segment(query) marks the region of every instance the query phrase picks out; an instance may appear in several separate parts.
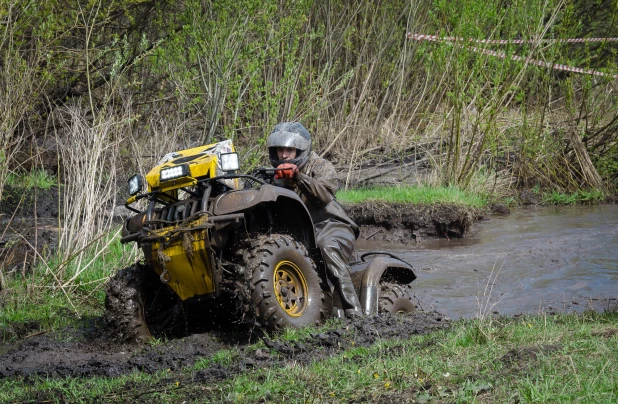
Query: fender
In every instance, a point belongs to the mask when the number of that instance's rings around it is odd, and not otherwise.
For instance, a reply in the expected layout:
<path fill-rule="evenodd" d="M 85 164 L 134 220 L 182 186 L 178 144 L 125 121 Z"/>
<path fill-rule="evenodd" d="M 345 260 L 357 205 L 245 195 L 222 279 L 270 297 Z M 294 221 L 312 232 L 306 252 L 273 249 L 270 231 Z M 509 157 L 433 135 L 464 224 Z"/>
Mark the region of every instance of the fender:
<path fill-rule="evenodd" d="M 216 197 L 213 203 L 213 215 L 218 216 L 250 210 L 258 206 L 266 203 L 273 202 L 277 205 L 276 212 L 282 212 L 289 211 L 294 217 L 296 221 L 302 222 L 302 228 L 311 229 L 315 229 L 310 215 L 305 205 L 297 194 L 291 190 L 281 187 L 268 184 L 264 184 L 258 189 L 246 189 L 227 192 Z M 311 248 L 315 248 L 315 233 L 310 230 L 311 240 Z"/>
<path fill-rule="evenodd" d="M 400 259 L 393 256 L 378 256 L 367 262 L 360 262 L 351 264 L 351 274 L 353 282 L 357 291 L 364 315 L 377 315 L 380 290 L 380 279 L 392 279 L 395 283 L 402 284 L 409 284 L 415 280 L 416 276 L 410 264 Z"/>
<path fill-rule="evenodd" d="M 308 211 L 296 193 L 286 188 L 266 184 L 257 189 L 246 189 L 226 192 L 218 196 L 214 201 L 213 214 L 217 216 L 247 210 L 263 202 L 276 202 L 280 197 L 284 197 L 296 200 L 302 205 L 305 213 L 309 215 Z"/>

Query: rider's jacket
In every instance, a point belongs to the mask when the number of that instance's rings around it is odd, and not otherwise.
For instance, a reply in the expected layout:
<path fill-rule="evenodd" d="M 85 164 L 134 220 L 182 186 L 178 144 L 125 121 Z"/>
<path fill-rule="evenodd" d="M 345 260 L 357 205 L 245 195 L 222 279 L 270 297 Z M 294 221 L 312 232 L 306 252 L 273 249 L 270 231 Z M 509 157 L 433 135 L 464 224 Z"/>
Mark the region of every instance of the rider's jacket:
<path fill-rule="evenodd" d="M 338 181 L 334 167 L 330 162 L 320 157 L 314 152 L 312 152 L 309 160 L 301 169 L 295 181 L 285 180 L 276 180 L 276 184 L 294 190 L 300 197 L 307 207 L 311 216 L 314 226 L 329 219 L 340 221 L 350 225 L 357 238 L 359 234 L 359 228 L 354 222 L 345 212 L 334 196 L 339 187 Z"/>

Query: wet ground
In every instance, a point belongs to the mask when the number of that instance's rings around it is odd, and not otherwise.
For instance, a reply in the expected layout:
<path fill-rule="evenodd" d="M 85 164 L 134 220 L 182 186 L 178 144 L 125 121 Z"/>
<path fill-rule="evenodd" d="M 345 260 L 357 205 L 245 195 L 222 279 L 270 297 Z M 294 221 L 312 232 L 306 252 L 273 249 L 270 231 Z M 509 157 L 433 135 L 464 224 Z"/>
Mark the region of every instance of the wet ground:
<path fill-rule="evenodd" d="M 558 311 L 582 311 L 590 308 L 599 309 L 618 307 L 618 205 L 595 206 L 551 207 L 533 207 L 521 208 L 506 216 L 493 216 L 475 226 L 467 237 L 460 239 L 423 240 L 405 245 L 369 240 L 359 242 L 358 248 L 365 250 L 376 249 L 393 251 L 414 266 L 418 276 L 414 289 L 426 300 L 432 303 L 452 318 L 467 318 L 494 313 L 509 315 Z"/>
<path fill-rule="evenodd" d="M 384 240 L 397 229 L 399 244 L 380 240 L 380 236 L 367 233 L 367 228 L 358 246 L 360 250 L 386 250 L 395 252 L 414 266 L 418 276 L 413 287 L 422 299 L 429 302 L 452 318 L 471 318 L 478 315 L 531 313 L 544 312 L 611 308 L 618 306 L 618 205 L 588 207 L 524 208 L 505 216 L 494 216 L 472 227 L 467 218 L 463 223 L 468 233 L 466 238 L 428 239 L 429 231 L 421 237 L 395 222 L 381 233 Z M 0 378 L 37 375 L 72 376 L 118 375 L 136 370 L 150 372 L 166 369 L 179 369 L 224 348 L 238 348 L 242 354 L 228 366 L 213 365 L 196 373 L 193 377 L 204 381 L 222 379 L 259 367 L 280 366 L 289 362 L 305 363 L 318 358 L 329 356 L 354 344 L 358 346 L 368 345 L 380 338 L 405 337 L 434 330 L 448 323 L 440 312 L 429 312 L 397 317 L 390 316 L 343 321 L 330 330 L 315 334 L 306 342 L 291 343 L 274 338 L 264 340 L 268 349 L 250 349 L 250 344 L 261 338 L 255 331 L 239 325 L 223 330 L 215 330 L 155 344 L 137 345 L 114 344 L 106 334 L 106 329 L 100 318 L 87 320 L 83 329 L 36 335 L 11 345 L 0 345 Z M 442 214 L 436 224 L 429 220 L 429 228 L 444 229 L 441 224 L 449 221 L 449 215 Z"/>
<path fill-rule="evenodd" d="M 223 330 L 205 332 L 154 344 L 136 345 L 114 344 L 106 335 L 105 330 L 97 327 L 75 332 L 72 338 L 80 338 L 80 342 L 59 342 L 54 335 L 41 335 L 11 346 L 5 346 L 4 355 L 0 357 L 0 380 L 4 377 L 46 375 L 55 377 L 70 376 L 115 376 L 134 371 L 150 373 L 168 369 L 174 371 L 192 364 L 198 359 L 208 357 L 220 349 L 238 348 L 241 354 L 228 366 L 214 365 L 195 374 L 196 380 L 204 381 L 222 379 L 259 367 L 282 366 L 290 362 L 305 364 L 317 359 L 328 357 L 352 346 L 362 347 L 370 345 L 381 339 L 403 338 L 431 331 L 447 325 L 440 313 L 412 313 L 404 316 L 389 316 L 358 318 L 351 320 L 341 320 L 334 328 L 316 333 L 305 342 L 291 342 L 256 334 L 255 331 L 241 325 Z M 267 348 L 249 349 L 249 344 L 254 343 L 262 338 Z"/>

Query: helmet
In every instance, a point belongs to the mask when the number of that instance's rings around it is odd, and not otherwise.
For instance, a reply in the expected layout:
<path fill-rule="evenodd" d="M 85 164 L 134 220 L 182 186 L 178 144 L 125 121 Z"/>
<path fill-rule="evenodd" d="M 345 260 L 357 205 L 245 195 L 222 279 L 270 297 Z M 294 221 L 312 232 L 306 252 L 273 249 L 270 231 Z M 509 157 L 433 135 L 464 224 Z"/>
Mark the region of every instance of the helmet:
<path fill-rule="evenodd" d="M 276 125 L 269 137 L 267 142 L 270 162 L 274 168 L 283 163 L 291 163 L 301 168 L 306 164 L 311 153 L 311 137 L 309 132 L 301 123 L 295 122 L 284 122 Z M 296 158 L 289 160 L 279 160 L 277 152 L 277 147 L 292 147 L 296 149 Z"/>

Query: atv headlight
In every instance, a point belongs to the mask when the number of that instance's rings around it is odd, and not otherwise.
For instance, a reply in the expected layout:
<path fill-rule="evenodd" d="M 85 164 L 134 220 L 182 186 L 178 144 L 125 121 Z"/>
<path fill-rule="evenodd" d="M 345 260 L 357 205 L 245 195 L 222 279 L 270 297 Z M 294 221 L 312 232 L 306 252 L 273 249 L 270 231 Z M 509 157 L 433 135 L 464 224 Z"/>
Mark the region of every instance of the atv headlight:
<path fill-rule="evenodd" d="M 169 168 L 164 169 L 160 171 L 160 182 L 162 182 L 182 177 L 188 175 L 189 172 L 188 165 L 184 164 L 182 165 L 176 166 Z"/>
<path fill-rule="evenodd" d="M 220 154 L 221 169 L 225 172 L 234 171 L 239 170 L 239 161 L 238 154 L 234 152 L 232 153 L 224 153 Z"/>
<path fill-rule="evenodd" d="M 128 189 L 129 193 L 131 196 L 135 195 L 141 191 L 142 191 L 143 187 L 143 180 L 141 175 L 137 174 L 132 177 L 128 180 Z"/>

